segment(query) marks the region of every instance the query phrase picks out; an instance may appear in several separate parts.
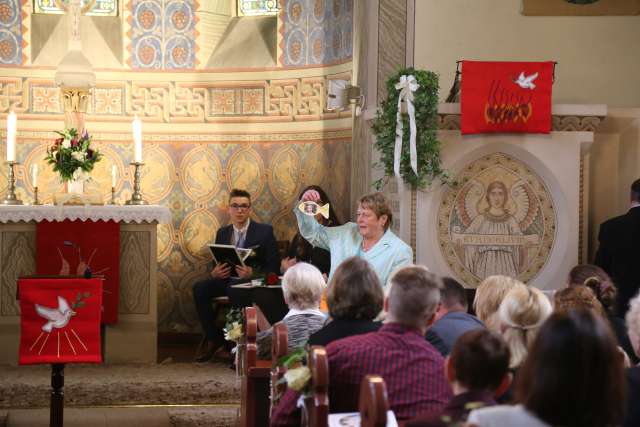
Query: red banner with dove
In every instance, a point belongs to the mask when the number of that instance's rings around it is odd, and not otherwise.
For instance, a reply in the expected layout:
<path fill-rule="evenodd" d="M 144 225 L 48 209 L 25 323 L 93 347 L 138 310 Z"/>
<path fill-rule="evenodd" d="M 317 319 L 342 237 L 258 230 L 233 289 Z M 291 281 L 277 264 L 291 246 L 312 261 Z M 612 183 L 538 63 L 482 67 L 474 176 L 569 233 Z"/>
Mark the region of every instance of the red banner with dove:
<path fill-rule="evenodd" d="M 66 220 L 59 222 L 43 221 L 37 224 L 37 249 L 36 270 L 38 275 L 82 276 L 86 274 L 99 275 L 104 278 L 103 297 L 103 309 L 101 322 L 105 324 L 115 324 L 118 318 L 120 263 L 120 227 L 118 223 L 113 221 L 79 221 Z"/>
<path fill-rule="evenodd" d="M 554 62 L 496 62 L 462 61 L 461 106 L 461 134 L 496 133 L 500 132 L 535 133 L 549 133 L 551 129 L 551 102 Z"/>
<path fill-rule="evenodd" d="M 100 323 L 102 300 L 102 279 L 77 279 L 39 278 L 37 279 L 18 279 L 18 291 L 20 300 L 21 328 L 19 355 L 19 364 L 78 363 L 90 362 L 101 363 Z"/>

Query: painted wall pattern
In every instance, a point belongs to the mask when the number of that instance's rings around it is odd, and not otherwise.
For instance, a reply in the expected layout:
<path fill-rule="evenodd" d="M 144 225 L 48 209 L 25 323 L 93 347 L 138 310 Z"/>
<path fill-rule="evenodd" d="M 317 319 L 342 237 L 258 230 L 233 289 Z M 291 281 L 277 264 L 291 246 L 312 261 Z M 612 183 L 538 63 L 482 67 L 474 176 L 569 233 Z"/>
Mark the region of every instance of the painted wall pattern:
<path fill-rule="evenodd" d="M 257 81 L 191 82 L 151 82 L 127 80 L 121 81 L 98 81 L 92 96 L 89 114 L 96 119 L 137 114 L 142 118 L 147 117 L 159 122 L 236 122 L 240 120 L 258 122 L 322 120 L 349 116 L 349 112 L 338 113 L 326 111 L 326 88 L 329 80 L 337 78 L 350 79 L 349 72 L 334 75 L 292 79 L 277 79 Z M 0 77 L 0 113 L 13 109 L 17 112 L 41 115 L 61 114 L 62 108 L 59 98 L 59 90 L 52 79 L 41 79 L 26 77 Z"/>
<path fill-rule="evenodd" d="M 142 191 L 148 202 L 169 206 L 174 222 L 158 226 L 158 318 L 161 331 L 183 331 L 197 330 L 197 320 L 192 301 L 191 286 L 197 280 L 206 276 L 210 258 L 205 245 L 213 240 L 218 227 L 227 223 L 226 208 L 229 189 L 235 187 L 246 188 L 252 195 L 254 206 L 253 219 L 273 224 L 278 240 L 289 240 L 297 230 L 292 208 L 299 193 L 306 185 L 319 184 L 329 192 L 341 218 L 345 218 L 349 201 L 349 179 L 347 174 L 332 174 L 325 171 L 327 163 L 339 170 L 348 170 L 350 162 L 350 137 L 303 142 L 245 143 L 198 143 L 164 142 L 144 145 L 143 157 L 146 163 L 142 172 Z M 109 135 L 94 134 L 94 139 L 105 157 L 96 166 L 91 175 L 94 180 L 88 190 L 101 191 L 105 202 L 110 198 L 111 168 L 116 165 L 118 177 L 116 189 L 119 204 L 131 197 L 133 172 L 128 165 L 132 159 L 131 144 L 109 140 Z M 18 141 L 16 154 L 21 163 L 17 170 L 17 195 L 26 202 L 33 201 L 33 187 L 29 170 L 37 163 L 40 172 L 38 178 L 39 196 L 44 203 L 51 203 L 52 193 L 63 190 L 57 177 L 43 160 L 48 143 L 46 139 L 21 136 Z M 0 166 L 0 192 L 7 191 L 6 167 L 3 162 Z"/>
<path fill-rule="evenodd" d="M 26 14 L 23 10 L 23 5 L 29 0 L 0 0 L 0 65 L 22 65 L 25 61 L 25 57 L 24 50 L 26 46 L 23 39 L 24 25 L 23 24 Z"/>
<path fill-rule="evenodd" d="M 128 19 L 130 26 L 131 57 L 129 63 L 133 69 L 193 69 L 196 65 L 196 44 L 197 32 L 196 27 L 198 2 L 194 0 L 133 0 L 129 3 L 131 14 Z"/>
<path fill-rule="evenodd" d="M 336 63 L 351 59 L 352 55 L 353 0 L 286 0 L 281 2 L 281 7 L 279 24 L 280 32 L 279 36 L 280 40 L 279 47 L 280 51 L 279 64 L 286 66 L 300 66 Z"/>

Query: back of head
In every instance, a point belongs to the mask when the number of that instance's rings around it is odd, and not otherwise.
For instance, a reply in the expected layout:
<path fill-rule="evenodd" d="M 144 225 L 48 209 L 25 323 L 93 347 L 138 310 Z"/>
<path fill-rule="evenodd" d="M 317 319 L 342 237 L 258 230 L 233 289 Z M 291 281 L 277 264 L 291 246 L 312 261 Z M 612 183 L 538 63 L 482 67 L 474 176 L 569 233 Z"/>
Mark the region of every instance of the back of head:
<path fill-rule="evenodd" d="M 525 285 L 516 279 L 502 275 L 494 275 L 486 278 L 481 282 L 476 291 L 474 302 L 474 307 L 476 314 L 481 321 L 485 324 L 487 328 L 496 332 L 500 332 L 500 325 L 497 312 L 504 297 L 512 288 Z"/>
<path fill-rule="evenodd" d="M 284 298 L 290 308 L 299 309 L 316 309 L 319 307 L 321 298 L 325 285 L 324 279 L 321 273 L 315 266 L 300 261 L 288 269 L 283 276 L 282 287 Z"/>
<path fill-rule="evenodd" d="M 367 261 L 359 257 L 350 257 L 341 263 L 332 276 L 327 296 L 327 303 L 330 316 L 335 319 L 366 319 L 370 320 L 375 318 L 382 309 L 384 294 L 378 276 Z"/>
<path fill-rule="evenodd" d="M 632 202 L 636 202 L 640 203 L 640 178 L 634 181 L 631 186 L 630 191 L 630 197 Z"/>
<path fill-rule="evenodd" d="M 508 347 L 500 335 L 483 328 L 467 331 L 457 339 L 450 355 L 450 359 L 454 369 L 456 381 L 468 389 L 478 391 L 484 390 L 495 391 L 500 385 L 509 368 L 510 352 Z"/>
<path fill-rule="evenodd" d="M 608 312 L 614 309 L 617 292 L 609 275 L 603 269 L 598 266 L 590 264 L 581 264 L 572 268 L 569 273 L 568 281 L 570 286 L 574 286 L 583 285 L 589 287 L 594 293 L 598 300 Z"/>
<path fill-rule="evenodd" d="M 593 291 L 586 286 L 571 286 L 557 291 L 554 295 L 554 311 L 559 311 L 580 308 L 591 310 L 596 314 L 600 316 L 605 316 L 605 312 L 603 307 L 596 297 Z"/>
<path fill-rule="evenodd" d="M 443 285 L 441 292 L 441 304 L 448 310 L 453 310 L 460 309 L 467 311 L 468 306 L 465 289 L 458 281 L 450 277 L 445 277 L 442 279 Z"/>
<path fill-rule="evenodd" d="M 640 292 L 629 302 L 629 309 L 626 314 L 625 318 L 628 331 L 628 335 L 631 342 L 634 350 L 637 353 L 635 354 L 640 356 Z"/>
<path fill-rule="evenodd" d="M 625 373 L 616 345 L 616 340 L 605 321 L 588 310 L 577 309 L 554 313 L 541 328 L 531 347 L 529 355 L 518 373 L 516 384 L 516 400 L 522 404 L 548 424 L 569 427 L 580 427 L 584 426 L 601 427 L 619 425 L 624 414 L 625 394 Z"/>
<path fill-rule="evenodd" d="M 508 292 L 502 302 L 498 311 L 502 329 L 502 335 L 509 346 L 511 353 L 511 367 L 518 367 L 527 355 L 528 348 L 540 327 L 552 311 L 551 303 L 543 293 L 536 288 L 525 286 L 515 288 Z"/>
<path fill-rule="evenodd" d="M 409 327 L 420 328 L 424 327 L 435 312 L 440 299 L 441 279 L 422 266 L 410 265 L 397 270 L 389 279 L 390 287 L 388 298 L 388 309 L 391 320 Z"/>

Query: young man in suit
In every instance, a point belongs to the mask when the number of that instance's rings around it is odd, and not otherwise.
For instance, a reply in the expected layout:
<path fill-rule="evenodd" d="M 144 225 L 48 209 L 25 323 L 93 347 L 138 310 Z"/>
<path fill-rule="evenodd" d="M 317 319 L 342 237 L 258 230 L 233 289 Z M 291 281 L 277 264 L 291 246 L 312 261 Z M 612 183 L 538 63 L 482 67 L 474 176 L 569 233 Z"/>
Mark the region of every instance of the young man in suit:
<path fill-rule="evenodd" d="M 626 214 L 613 218 L 601 224 L 599 234 L 599 247 L 596 254 L 595 263 L 607 272 L 611 277 L 618 290 L 617 314 L 623 317 L 628 309 L 629 300 L 640 290 L 640 178 L 632 183 L 630 191 L 630 209 Z"/>
<path fill-rule="evenodd" d="M 234 267 L 221 262 L 213 267 L 210 273 L 210 278 L 196 283 L 193 287 L 193 294 L 196 308 L 207 342 L 201 354 L 196 357 L 196 361 L 203 362 L 209 360 L 218 348 L 224 344 L 223 332 L 214 326 L 214 314 L 211 299 L 230 294 L 231 285 L 248 281 L 258 270 L 261 274 L 278 273 L 280 264 L 277 245 L 271 225 L 258 223 L 250 219 L 251 209 L 251 196 L 246 190 L 233 189 L 230 193 L 229 198 L 228 213 L 232 223 L 217 230 L 215 243 L 231 245 L 243 248 L 254 248 L 255 255 L 249 258 L 246 266 L 235 266 L 235 273 L 238 277 L 232 277 Z"/>

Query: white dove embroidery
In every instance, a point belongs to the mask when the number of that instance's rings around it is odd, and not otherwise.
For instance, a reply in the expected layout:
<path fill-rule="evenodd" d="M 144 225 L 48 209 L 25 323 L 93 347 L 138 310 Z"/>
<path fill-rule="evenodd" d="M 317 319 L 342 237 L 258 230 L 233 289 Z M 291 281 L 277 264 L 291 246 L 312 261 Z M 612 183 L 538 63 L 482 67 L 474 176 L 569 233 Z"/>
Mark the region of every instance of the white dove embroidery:
<path fill-rule="evenodd" d="M 50 333 L 53 328 L 62 328 L 66 326 L 70 320 L 71 317 L 77 313 L 71 309 L 65 298 L 58 296 L 58 308 L 56 309 L 50 308 L 35 304 L 35 307 L 37 314 L 49 321 L 41 327 L 44 332 Z"/>
<path fill-rule="evenodd" d="M 538 76 L 537 72 L 529 76 L 525 77 L 525 76 L 524 72 L 521 72 L 517 80 L 513 81 L 523 89 L 529 89 L 533 90 L 536 86 L 533 82 Z"/>

